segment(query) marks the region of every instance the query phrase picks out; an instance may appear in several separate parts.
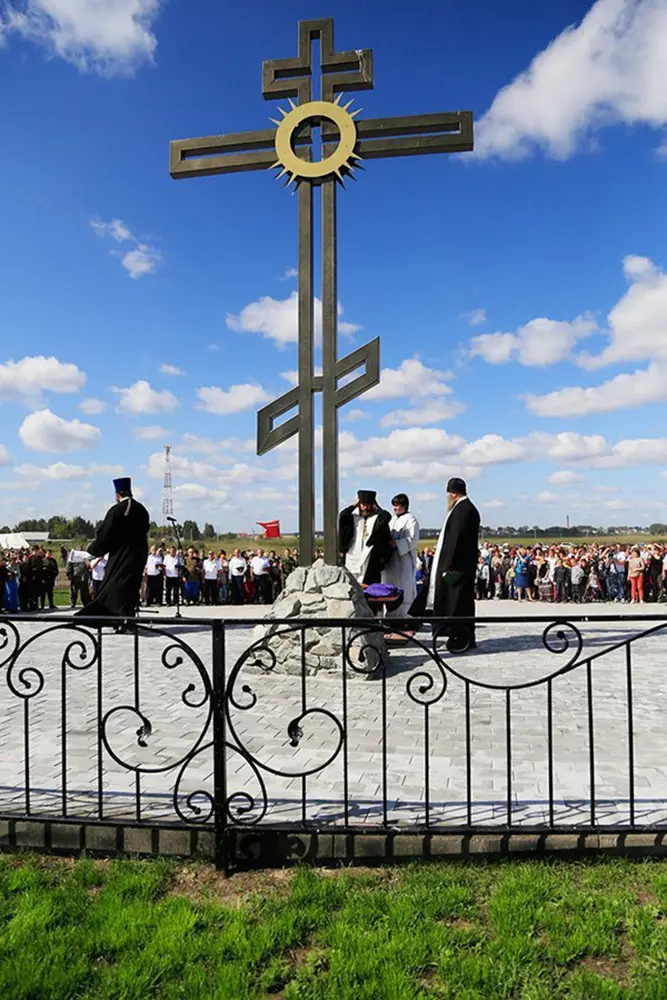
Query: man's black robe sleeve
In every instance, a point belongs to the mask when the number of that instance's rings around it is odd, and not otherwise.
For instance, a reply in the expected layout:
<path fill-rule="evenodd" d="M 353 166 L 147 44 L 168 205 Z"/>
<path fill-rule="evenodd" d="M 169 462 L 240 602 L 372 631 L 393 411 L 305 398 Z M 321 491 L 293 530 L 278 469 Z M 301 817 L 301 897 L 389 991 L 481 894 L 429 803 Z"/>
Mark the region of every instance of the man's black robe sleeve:
<path fill-rule="evenodd" d="M 100 526 L 97 531 L 95 540 L 88 547 L 88 552 L 93 556 L 103 556 L 114 551 L 117 539 L 116 534 L 116 526 L 119 508 L 117 506 L 109 509 L 102 524 Z"/>
<path fill-rule="evenodd" d="M 367 546 L 373 548 L 374 552 L 378 552 L 381 568 L 384 569 L 388 564 L 393 554 L 392 541 L 392 536 L 390 526 L 391 516 L 388 511 L 379 510 L 373 530 L 367 542 Z"/>
<path fill-rule="evenodd" d="M 339 517 L 339 551 L 345 556 L 353 539 L 354 531 L 354 524 L 353 515 L 356 505 L 351 505 L 341 511 Z"/>

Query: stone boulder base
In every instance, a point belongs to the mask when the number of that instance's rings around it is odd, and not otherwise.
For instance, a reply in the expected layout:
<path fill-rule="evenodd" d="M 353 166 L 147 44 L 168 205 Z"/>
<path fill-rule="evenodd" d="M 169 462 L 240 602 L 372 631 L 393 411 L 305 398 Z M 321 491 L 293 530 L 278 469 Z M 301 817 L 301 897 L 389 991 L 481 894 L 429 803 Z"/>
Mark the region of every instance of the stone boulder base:
<path fill-rule="evenodd" d="M 267 614 L 264 624 L 255 626 L 253 638 L 257 646 L 249 663 L 276 673 L 300 675 L 302 670 L 302 630 L 276 624 L 272 620 L 294 620 L 295 626 L 298 619 L 373 619 L 373 614 L 357 581 L 346 568 L 328 565 L 318 559 L 310 568 L 299 567 L 289 575 L 283 591 Z M 343 660 L 342 627 L 323 624 L 305 629 L 305 671 L 310 675 L 323 671 L 342 673 Z M 387 663 L 388 656 L 382 632 L 366 633 L 351 626 L 344 631 L 348 648 L 347 675 L 351 678 L 367 678 L 375 674 L 382 663 Z"/>

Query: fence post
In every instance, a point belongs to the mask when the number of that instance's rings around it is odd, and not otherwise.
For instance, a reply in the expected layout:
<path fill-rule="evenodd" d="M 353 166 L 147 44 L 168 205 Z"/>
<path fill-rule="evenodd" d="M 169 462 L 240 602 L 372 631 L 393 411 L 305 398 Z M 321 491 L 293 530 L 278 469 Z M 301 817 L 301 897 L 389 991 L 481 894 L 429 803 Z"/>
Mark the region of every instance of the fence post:
<path fill-rule="evenodd" d="M 226 746 L 225 693 L 226 681 L 225 658 L 225 638 L 224 621 L 216 620 L 212 624 L 213 703 L 213 743 L 214 789 L 215 855 L 215 867 L 228 875 L 228 861 L 226 832 L 227 820 L 226 802 L 227 798 L 226 763 Z"/>

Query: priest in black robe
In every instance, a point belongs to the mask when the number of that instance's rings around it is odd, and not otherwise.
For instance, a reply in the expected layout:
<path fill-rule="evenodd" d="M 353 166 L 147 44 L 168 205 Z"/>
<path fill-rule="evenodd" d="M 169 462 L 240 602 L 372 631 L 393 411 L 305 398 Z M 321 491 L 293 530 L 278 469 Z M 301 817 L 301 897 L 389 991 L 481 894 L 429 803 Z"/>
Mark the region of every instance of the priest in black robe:
<path fill-rule="evenodd" d="M 424 587 L 409 611 L 413 615 L 432 615 L 436 617 L 459 618 L 475 618 L 475 585 L 479 554 L 478 539 L 480 523 L 479 512 L 469 499 L 465 482 L 458 478 L 451 478 L 447 485 L 447 517 L 440 534 L 433 562 L 428 586 Z M 447 629 L 448 638 L 448 649 L 452 652 L 463 652 L 476 646 L 474 622 L 458 624 L 454 623 Z"/>
<path fill-rule="evenodd" d="M 109 556 L 104 578 L 96 598 L 80 611 L 78 615 L 130 617 L 135 615 L 139 604 L 139 594 L 148 553 L 148 536 L 150 517 L 145 507 L 132 496 L 131 481 L 128 477 L 114 480 L 116 503 L 110 508 L 97 532 L 96 538 L 87 548 L 92 557 Z"/>
<path fill-rule="evenodd" d="M 392 534 L 390 528 L 391 514 L 378 506 L 376 492 L 369 490 L 359 490 L 357 494 L 357 502 L 341 511 L 339 517 L 339 547 L 344 564 L 361 585 L 381 582 L 382 572 L 389 562 L 393 554 Z"/>

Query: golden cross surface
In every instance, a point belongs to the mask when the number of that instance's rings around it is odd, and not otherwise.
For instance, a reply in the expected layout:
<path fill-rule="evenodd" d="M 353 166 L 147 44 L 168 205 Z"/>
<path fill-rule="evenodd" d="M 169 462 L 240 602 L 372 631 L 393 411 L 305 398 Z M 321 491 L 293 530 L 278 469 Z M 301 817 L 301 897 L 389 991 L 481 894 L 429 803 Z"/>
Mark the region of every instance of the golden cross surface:
<path fill-rule="evenodd" d="M 297 56 L 263 62 L 262 89 L 266 100 L 289 99 L 289 110 L 281 109 L 282 119 L 273 119 L 277 128 L 172 141 L 170 148 L 170 175 L 176 179 L 275 168 L 298 188 L 298 385 L 258 412 L 257 451 L 262 455 L 294 435 L 299 435 L 299 544 L 301 565 L 311 565 L 314 540 L 314 393 L 323 392 L 323 510 L 325 562 L 334 564 L 338 558 L 337 529 L 338 507 L 338 408 L 377 384 L 380 374 L 379 339 L 373 340 L 340 360 L 337 356 L 337 323 L 338 319 L 336 198 L 337 186 L 361 161 L 386 157 L 469 151 L 473 149 L 473 118 L 471 110 L 400 117 L 356 120 L 357 111 L 342 103 L 342 93 L 373 88 L 373 55 L 370 49 L 335 52 L 333 18 L 299 22 Z M 322 376 L 314 375 L 313 190 L 317 188 L 321 188 L 322 291 Z M 312 42 L 320 42 L 320 95 L 313 98 Z M 322 159 L 314 159 L 312 128 L 321 127 Z M 363 374 L 339 384 L 363 365 Z M 293 409 L 297 413 L 280 424 L 275 422 Z"/>

